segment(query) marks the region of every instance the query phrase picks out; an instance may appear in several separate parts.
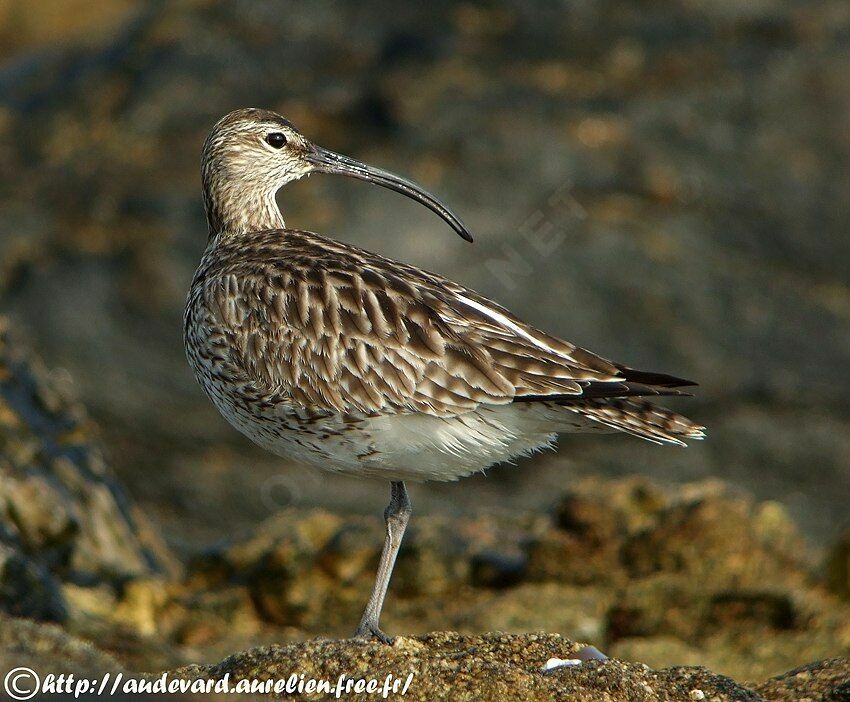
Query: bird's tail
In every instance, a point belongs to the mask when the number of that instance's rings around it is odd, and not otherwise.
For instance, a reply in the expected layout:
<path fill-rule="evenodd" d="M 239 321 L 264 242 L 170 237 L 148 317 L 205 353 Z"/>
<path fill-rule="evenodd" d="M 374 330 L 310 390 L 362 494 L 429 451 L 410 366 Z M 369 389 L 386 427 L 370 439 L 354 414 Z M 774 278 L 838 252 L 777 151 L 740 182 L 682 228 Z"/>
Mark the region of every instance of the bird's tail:
<path fill-rule="evenodd" d="M 699 440 L 705 438 L 704 427 L 677 413 L 646 401 L 633 399 L 591 399 L 571 404 L 564 404 L 563 407 L 597 423 L 615 430 L 621 431 L 658 444 L 671 444 L 686 446 L 684 439 Z"/>

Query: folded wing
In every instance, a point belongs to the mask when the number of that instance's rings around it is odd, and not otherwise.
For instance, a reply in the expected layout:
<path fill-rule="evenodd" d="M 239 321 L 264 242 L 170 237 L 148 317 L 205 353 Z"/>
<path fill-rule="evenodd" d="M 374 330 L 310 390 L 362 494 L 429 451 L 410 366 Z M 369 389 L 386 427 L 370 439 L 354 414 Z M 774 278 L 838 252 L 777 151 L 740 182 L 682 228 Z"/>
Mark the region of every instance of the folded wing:
<path fill-rule="evenodd" d="M 258 234 L 249 253 L 243 249 L 238 257 L 218 256 L 219 261 L 238 261 L 237 265 L 208 269 L 199 284 L 210 314 L 209 332 L 225 336 L 230 362 L 259 393 L 287 399 L 316 411 L 374 414 L 420 412 L 446 417 L 469 412 L 483 404 L 546 401 L 566 404 L 589 400 L 681 393 L 677 388 L 694 384 L 668 375 L 638 371 L 608 361 L 570 343 L 542 333 L 480 295 L 431 273 L 307 233 L 288 230 Z"/>

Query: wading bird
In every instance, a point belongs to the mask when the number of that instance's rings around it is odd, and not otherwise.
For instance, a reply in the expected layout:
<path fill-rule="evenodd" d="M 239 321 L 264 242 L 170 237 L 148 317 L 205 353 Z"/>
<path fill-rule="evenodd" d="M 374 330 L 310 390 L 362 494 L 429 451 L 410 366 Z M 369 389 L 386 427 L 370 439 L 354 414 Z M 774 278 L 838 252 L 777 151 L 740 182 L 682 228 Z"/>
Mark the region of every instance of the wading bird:
<path fill-rule="evenodd" d="M 354 636 L 390 641 L 378 626 L 382 605 L 411 508 L 404 481 L 451 481 L 552 444 L 560 432 L 622 431 L 656 443 L 683 444 L 682 438 L 702 439 L 704 429 L 684 417 L 644 401 L 643 396 L 684 394 L 676 388 L 694 384 L 669 375 L 636 370 L 611 361 L 534 328 L 492 301 L 441 276 L 305 231 L 287 229 L 274 197 L 281 186 L 315 172 L 353 177 L 397 191 L 431 209 L 464 239 L 472 239 L 462 222 L 440 201 L 409 180 L 314 145 L 278 114 L 261 109 L 241 109 L 227 115 L 216 124 L 203 146 L 201 179 L 210 239 L 189 291 L 184 321 L 186 354 L 201 386 L 224 417 L 251 440 L 275 454 L 330 471 L 390 480 L 391 499 L 385 511 L 386 537 L 373 590 Z"/>

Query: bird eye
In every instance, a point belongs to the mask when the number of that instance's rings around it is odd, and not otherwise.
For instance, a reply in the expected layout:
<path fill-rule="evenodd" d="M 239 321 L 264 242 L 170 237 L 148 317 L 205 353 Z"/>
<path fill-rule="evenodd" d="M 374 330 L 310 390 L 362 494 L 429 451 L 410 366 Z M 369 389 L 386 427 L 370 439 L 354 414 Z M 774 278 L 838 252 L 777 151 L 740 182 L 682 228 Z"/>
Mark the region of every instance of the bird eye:
<path fill-rule="evenodd" d="M 283 133 L 277 132 L 273 132 L 266 135 L 265 140 L 269 145 L 276 149 L 280 149 L 285 145 L 287 141 L 286 137 Z"/>

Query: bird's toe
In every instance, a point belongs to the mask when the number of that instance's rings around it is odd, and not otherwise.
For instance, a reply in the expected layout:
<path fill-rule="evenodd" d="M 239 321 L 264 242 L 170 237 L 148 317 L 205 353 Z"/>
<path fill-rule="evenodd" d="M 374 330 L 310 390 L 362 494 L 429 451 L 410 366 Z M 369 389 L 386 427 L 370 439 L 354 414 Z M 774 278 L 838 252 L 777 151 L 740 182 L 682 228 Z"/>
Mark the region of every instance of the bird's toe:
<path fill-rule="evenodd" d="M 352 638 L 365 641 L 372 641 L 376 640 L 387 645 L 392 645 L 394 639 L 386 634 L 375 624 L 369 624 L 368 623 L 359 625 Z"/>

